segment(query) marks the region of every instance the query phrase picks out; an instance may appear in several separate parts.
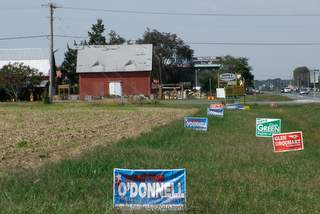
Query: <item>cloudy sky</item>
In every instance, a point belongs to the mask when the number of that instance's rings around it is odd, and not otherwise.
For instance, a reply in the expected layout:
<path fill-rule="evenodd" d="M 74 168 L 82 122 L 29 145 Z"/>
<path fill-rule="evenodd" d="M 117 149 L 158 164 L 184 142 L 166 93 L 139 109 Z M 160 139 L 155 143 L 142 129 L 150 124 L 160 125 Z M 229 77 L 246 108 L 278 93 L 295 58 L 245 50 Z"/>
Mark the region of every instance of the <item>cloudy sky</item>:
<path fill-rule="evenodd" d="M 176 33 L 187 42 L 198 43 L 320 43 L 320 11 L 320 0 L 237 0 L 163 0 L 159 1 L 151 0 L 119 0 L 115 1 L 101 0 L 56 0 L 53 2 L 62 7 L 55 10 L 54 33 L 59 35 L 82 36 L 86 37 L 88 31 L 97 18 L 102 18 L 108 31 L 112 29 L 125 38 L 134 40 L 141 37 L 147 27 L 164 32 Z M 190 44 L 195 51 L 195 56 L 216 56 L 229 55 L 248 57 L 256 79 L 278 78 L 277 77 L 288 79 L 292 77 L 292 71 L 295 67 L 304 65 L 310 68 L 320 68 L 320 45 L 238 45 Z M 49 40 L 45 38 L 37 38 L 21 40 L 4 40 L 3 38 L 19 36 L 40 35 L 49 34 L 49 13 L 47 8 L 41 6 L 49 1 L 37 0 L 2 0 L 0 7 L 0 48 L 45 48 L 49 46 Z M 209 14 L 285 14 L 316 14 L 313 16 L 209 16 L 191 15 L 175 16 L 171 15 L 119 13 L 103 11 L 84 11 L 68 9 L 65 7 L 82 8 L 96 8 L 108 10 L 121 10 L 178 13 Z M 55 38 L 55 48 L 58 49 L 57 56 L 57 62 L 61 64 L 67 43 L 72 44 L 74 38 Z"/>

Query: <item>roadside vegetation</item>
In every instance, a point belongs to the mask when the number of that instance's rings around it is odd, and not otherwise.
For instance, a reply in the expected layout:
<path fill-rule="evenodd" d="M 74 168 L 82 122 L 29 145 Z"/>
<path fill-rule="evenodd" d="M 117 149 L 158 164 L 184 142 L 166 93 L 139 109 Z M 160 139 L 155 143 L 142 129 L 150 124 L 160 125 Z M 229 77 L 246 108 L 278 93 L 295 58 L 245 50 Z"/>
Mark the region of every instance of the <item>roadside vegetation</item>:
<path fill-rule="evenodd" d="M 315 213 L 320 212 L 320 141 L 320 119 L 320 105 L 306 105 L 302 106 L 282 106 L 275 108 L 267 106 L 255 106 L 251 111 L 226 111 L 224 118 L 209 117 L 209 129 L 206 133 L 183 129 L 182 118 L 169 124 L 153 130 L 138 137 L 123 139 L 116 143 L 101 145 L 74 158 L 66 159 L 54 164 L 47 163 L 43 167 L 13 173 L 9 171 L 3 172 L 0 181 L 0 210 L 4 213 L 119 213 L 112 206 L 113 195 L 112 182 L 113 168 L 155 169 L 160 168 L 185 168 L 187 172 L 187 211 L 191 213 Z M 271 138 L 255 138 L 255 121 L 256 117 L 282 118 L 283 132 L 294 131 L 303 131 L 305 146 L 304 151 L 275 154 L 273 150 Z M 195 116 L 206 116 L 205 106 L 200 106 L 200 112 Z M 138 121 L 134 124 L 139 127 L 142 123 Z M 29 142 L 18 149 L 23 149 Z M 55 108 L 54 104 L 48 108 Z M 10 109 L 15 107 L 6 107 Z"/>

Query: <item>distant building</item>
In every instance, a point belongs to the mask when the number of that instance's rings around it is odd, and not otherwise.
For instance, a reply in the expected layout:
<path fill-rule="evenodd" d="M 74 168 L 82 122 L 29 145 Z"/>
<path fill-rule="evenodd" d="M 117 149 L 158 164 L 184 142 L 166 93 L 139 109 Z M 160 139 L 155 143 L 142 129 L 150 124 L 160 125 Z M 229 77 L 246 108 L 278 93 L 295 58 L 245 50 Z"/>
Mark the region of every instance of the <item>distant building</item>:
<path fill-rule="evenodd" d="M 37 70 L 38 72 L 43 74 L 44 76 L 48 76 L 50 69 L 49 49 L 34 48 L 30 48 L 28 49 L 0 49 L 0 68 L 1 68 L 5 65 L 16 63 L 22 63 L 25 65 Z"/>
<path fill-rule="evenodd" d="M 83 99 L 87 96 L 94 96 L 98 97 L 111 96 L 125 96 L 142 94 L 146 96 L 149 96 L 151 92 L 151 84 L 150 75 L 152 68 L 152 45 L 140 44 L 135 44 L 133 45 L 117 45 L 95 46 L 83 46 L 78 49 L 77 66 L 77 73 L 79 74 L 80 94 L 80 99 Z"/>

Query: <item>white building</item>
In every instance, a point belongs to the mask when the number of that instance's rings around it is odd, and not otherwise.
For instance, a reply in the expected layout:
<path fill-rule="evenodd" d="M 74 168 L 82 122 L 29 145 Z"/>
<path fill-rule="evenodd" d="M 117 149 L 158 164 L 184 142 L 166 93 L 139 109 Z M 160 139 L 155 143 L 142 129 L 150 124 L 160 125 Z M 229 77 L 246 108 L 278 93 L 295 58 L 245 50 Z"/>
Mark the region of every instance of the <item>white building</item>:
<path fill-rule="evenodd" d="M 50 69 L 50 64 L 49 51 L 48 49 L 36 48 L 30 48 L 26 49 L 0 49 L 0 69 L 5 65 L 9 64 L 9 63 L 13 64 L 14 63 L 22 63 L 25 65 L 35 69 L 40 73 L 41 73 L 45 76 L 48 76 Z"/>

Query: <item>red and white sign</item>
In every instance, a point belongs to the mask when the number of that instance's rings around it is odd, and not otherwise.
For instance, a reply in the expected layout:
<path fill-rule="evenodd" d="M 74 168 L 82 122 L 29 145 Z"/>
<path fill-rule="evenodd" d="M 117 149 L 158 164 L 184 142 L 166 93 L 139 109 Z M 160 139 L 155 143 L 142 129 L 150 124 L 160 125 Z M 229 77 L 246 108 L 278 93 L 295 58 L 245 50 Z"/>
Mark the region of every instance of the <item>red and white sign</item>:
<path fill-rule="evenodd" d="M 274 134 L 272 135 L 273 141 L 274 152 L 282 152 L 293 151 L 302 150 L 304 149 L 303 140 L 303 135 L 301 131 L 299 132 L 294 132 L 286 133 Z"/>
<path fill-rule="evenodd" d="M 210 109 L 217 109 L 222 108 L 225 106 L 222 104 L 210 104 Z"/>

